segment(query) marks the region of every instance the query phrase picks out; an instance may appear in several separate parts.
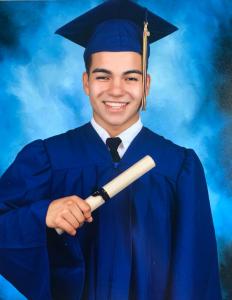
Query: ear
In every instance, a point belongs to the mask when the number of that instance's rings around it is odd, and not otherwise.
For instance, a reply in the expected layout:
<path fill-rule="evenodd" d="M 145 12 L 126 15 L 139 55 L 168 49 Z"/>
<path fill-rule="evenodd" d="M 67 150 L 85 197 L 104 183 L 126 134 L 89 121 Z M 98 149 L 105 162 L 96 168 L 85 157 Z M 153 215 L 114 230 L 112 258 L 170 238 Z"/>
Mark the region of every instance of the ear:
<path fill-rule="evenodd" d="M 89 74 L 88 76 L 87 72 L 84 72 L 82 76 L 83 89 L 84 89 L 86 95 L 89 96 Z"/>
<path fill-rule="evenodd" d="M 146 94 L 148 97 L 149 94 L 151 81 L 151 77 L 150 74 L 147 74 L 147 76 L 146 80 L 147 78 L 146 83 Z"/>

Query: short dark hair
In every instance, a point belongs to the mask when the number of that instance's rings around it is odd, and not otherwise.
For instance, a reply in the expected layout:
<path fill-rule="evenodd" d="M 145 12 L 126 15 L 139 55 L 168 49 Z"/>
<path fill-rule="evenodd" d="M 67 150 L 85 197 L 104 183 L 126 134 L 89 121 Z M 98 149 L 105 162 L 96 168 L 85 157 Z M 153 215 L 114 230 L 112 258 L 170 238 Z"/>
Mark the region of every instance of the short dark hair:
<path fill-rule="evenodd" d="M 85 65 L 86 71 L 88 75 L 90 74 L 90 70 L 92 62 L 92 55 L 90 55 L 85 61 Z M 147 59 L 147 71 L 148 69 L 148 57 Z M 141 55 L 142 57 L 142 54 Z"/>
<path fill-rule="evenodd" d="M 92 55 L 90 55 L 85 61 L 85 66 L 87 74 L 89 75 L 92 62 Z"/>

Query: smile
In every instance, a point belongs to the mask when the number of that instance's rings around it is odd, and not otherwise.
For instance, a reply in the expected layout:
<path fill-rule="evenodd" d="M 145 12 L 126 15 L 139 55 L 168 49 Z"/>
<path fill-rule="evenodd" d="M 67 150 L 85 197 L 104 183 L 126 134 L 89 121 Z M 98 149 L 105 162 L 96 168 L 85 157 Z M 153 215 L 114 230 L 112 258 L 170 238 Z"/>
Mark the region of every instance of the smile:
<path fill-rule="evenodd" d="M 107 101 L 103 101 L 103 102 L 107 107 L 108 108 L 114 110 L 120 110 L 126 107 L 128 103 L 129 102 L 115 102 Z"/>

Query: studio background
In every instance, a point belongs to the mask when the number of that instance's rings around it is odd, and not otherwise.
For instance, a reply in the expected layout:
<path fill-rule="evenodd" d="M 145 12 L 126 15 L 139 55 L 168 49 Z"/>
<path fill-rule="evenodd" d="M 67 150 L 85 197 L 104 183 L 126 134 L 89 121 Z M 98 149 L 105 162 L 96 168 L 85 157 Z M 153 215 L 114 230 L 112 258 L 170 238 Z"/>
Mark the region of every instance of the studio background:
<path fill-rule="evenodd" d="M 223 300 L 232 300 L 232 146 L 232 0 L 152 0 L 144 1 L 135 1 L 147 7 L 180 28 L 177 32 L 151 46 L 151 57 L 149 63 L 149 72 L 153 79 L 146 112 L 141 113 L 144 125 L 180 145 L 195 149 L 201 160 L 205 169 L 217 239 Z M 88 99 L 83 93 L 81 79 L 84 68 L 82 48 L 54 34 L 55 29 L 103 1 L 0 1 L 0 176 L 14 159 L 18 151 L 26 144 L 35 139 L 49 137 L 88 122 L 91 116 L 91 110 Z M 0 300 L 25 300 L 4 278 L 0 277 Z"/>

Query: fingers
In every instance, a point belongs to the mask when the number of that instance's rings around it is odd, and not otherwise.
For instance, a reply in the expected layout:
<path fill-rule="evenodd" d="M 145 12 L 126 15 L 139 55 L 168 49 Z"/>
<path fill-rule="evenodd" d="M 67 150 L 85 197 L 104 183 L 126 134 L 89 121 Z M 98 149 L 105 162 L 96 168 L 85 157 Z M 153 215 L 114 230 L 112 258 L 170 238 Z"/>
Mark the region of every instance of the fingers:
<path fill-rule="evenodd" d="M 92 216 L 88 218 L 85 220 L 89 223 L 91 223 L 93 221 L 93 217 Z"/>
<path fill-rule="evenodd" d="M 78 205 L 74 202 L 69 203 L 69 202 L 67 203 L 68 207 L 69 210 L 73 216 L 79 223 L 83 223 L 85 221 L 85 217 L 82 211 Z"/>
<path fill-rule="evenodd" d="M 91 215 L 91 210 L 89 205 L 84 201 L 78 197 L 74 196 L 72 196 L 74 201 L 74 203 L 71 201 L 67 203 L 69 206 L 71 212 L 76 219 L 80 224 L 79 228 L 81 226 L 82 226 L 85 221 L 90 222 L 94 221 Z"/>
<path fill-rule="evenodd" d="M 63 218 L 59 218 L 61 219 L 58 219 L 56 223 L 57 223 L 57 226 L 56 227 L 62 230 L 63 231 L 64 231 L 73 236 L 76 235 L 76 229 L 67 221 Z"/>
<path fill-rule="evenodd" d="M 84 200 L 77 196 L 69 196 L 52 201 L 48 208 L 46 219 L 46 225 L 51 228 L 57 228 L 61 229 L 71 235 L 75 235 L 78 228 L 82 226 L 84 222 L 92 222 L 93 220 L 91 213 L 91 209 L 88 203 Z"/>
<path fill-rule="evenodd" d="M 61 217 L 69 223 L 73 228 L 77 229 L 80 225 L 81 224 L 84 222 L 84 218 L 80 213 L 80 217 L 76 217 L 71 211 L 67 209 L 67 210 L 64 211 L 61 215 Z"/>
<path fill-rule="evenodd" d="M 84 216 L 86 219 L 91 217 L 91 208 L 87 202 L 82 200 L 82 199 L 77 196 L 72 196 L 73 202 L 74 200 L 77 205 L 81 210 L 84 215 Z"/>

